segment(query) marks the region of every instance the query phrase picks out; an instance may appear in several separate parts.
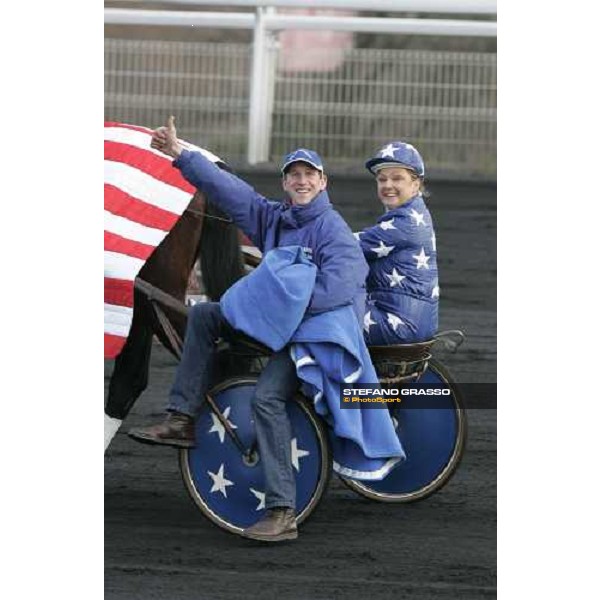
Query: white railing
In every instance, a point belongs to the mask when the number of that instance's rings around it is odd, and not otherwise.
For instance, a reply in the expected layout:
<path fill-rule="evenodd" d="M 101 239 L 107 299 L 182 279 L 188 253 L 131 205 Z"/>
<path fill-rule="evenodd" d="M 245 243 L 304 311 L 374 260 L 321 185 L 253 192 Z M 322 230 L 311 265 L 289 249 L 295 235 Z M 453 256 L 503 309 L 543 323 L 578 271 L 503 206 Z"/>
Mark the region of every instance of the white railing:
<path fill-rule="evenodd" d="M 497 5 L 496 0 L 379 0 L 375 3 L 371 0 L 225 0 L 144 0 L 145 4 L 151 3 L 183 5 L 190 6 L 221 6 L 257 8 L 264 6 L 270 6 L 280 8 L 320 8 L 367 11 L 388 12 L 402 12 L 452 14 L 476 14 L 497 15 Z"/>
<path fill-rule="evenodd" d="M 269 7 L 250 12 L 224 13 L 105 9 L 105 23 L 238 28 L 254 28 L 252 50 L 237 48 L 244 57 L 242 72 L 239 60 L 235 69 L 223 54 L 220 79 L 235 78 L 237 93 L 224 95 L 207 93 L 206 82 L 193 94 L 167 96 L 155 89 L 145 98 L 140 93 L 127 96 L 130 103 L 150 116 L 155 106 L 163 105 L 163 111 L 178 109 L 194 113 L 190 134 L 203 133 L 204 139 L 195 140 L 204 144 L 211 125 L 200 113 L 212 114 L 221 135 L 229 114 L 233 122 L 225 128 L 236 141 L 234 155 L 238 154 L 240 140 L 245 137 L 246 161 L 251 164 L 269 161 L 287 145 L 308 145 L 309 140 L 325 154 L 341 159 L 371 151 L 376 139 L 382 141 L 402 124 L 403 136 L 428 147 L 442 170 L 451 172 L 465 167 L 465 161 L 476 160 L 470 170 L 476 173 L 495 174 L 495 55 L 450 53 L 451 59 L 445 62 L 441 53 L 394 51 L 385 59 L 376 51 L 345 50 L 344 67 L 331 74 L 289 74 L 278 63 L 280 53 L 277 31 L 296 28 L 399 33 L 440 34 L 440 27 L 449 35 L 452 27 L 455 35 L 467 35 L 465 27 L 475 35 L 496 35 L 496 23 L 491 21 L 315 16 L 276 14 L 274 8 Z M 178 77 L 193 83 L 202 79 L 207 71 L 207 64 L 197 64 L 195 73 L 178 74 L 172 71 L 153 74 L 151 62 L 157 58 L 156 45 L 166 48 L 165 42 L 147 42 L 145 49 L 136 52 L 137 64 L 146 63 L 143 74 L 130 71 L 130 75 L 156 84 L 159 79 L 175 82 Z M 408 10 L 419 4 L 423 12 L 459 6 L 465 10 L 471 2 L 398 2 L 384 3 Z M 259 4 L 296 6 L 295 0 L 234 1 L 227 4 L 253 7 Z M 118 87 L 108 79 L 107 104 L 114 110 L 120 101 Z M 168 53 L 183 51 L 187 56 L 194 54 L 193 45 L 172 44 Z M 107 39 L 108 63 L 116 65 L 115 47 Z M 482 14 L 491 14 L 493 3 L 483 1 L 478 4 Z M 299 139 L 294 120 L 304 122 L 303 138 Z M 368 4 L 363 0 L 342 3 L 358 9 Z M 313 5 L 333 7 L 333 0 L 317 0 Z M 212 5 L 218 2 L 186 0 L 185 4 Z M 365 64 L 369 64 L 369 78 L 361 79 Z M 216 53 L 230 45 L 213 44 Z M 345 101 L 332 101 L 339 90 Z M 247 128 L 246 137 L 240 130 L 244 121 Z M 109 66 L 109 72 L 115 76 L 118 69 Z M 333 94 L 324 93 L 325 88 L 337 91 Z M 429 90 L 429 94 L 415 93 L 419 90 Z M 203 44 L 198 54 L 208 50 Z M 149 62 L 141 55 L 149 52 Z M 400 69 L 393 69 L 394 60 Z M 159 85 L 161 91 L 170 87 Z"/>
<path fill-rule="evenodd" d="M 182 11 L 176 11 L 125 9 L 106 8 L 104 12 L 104 24 L 130 25 L 163 26 L 218 28 L 251 29 L 255 27 L 256 21 L 255 15 L 251 13 L 192 12 Z"/>
<path fill-rule="evenodd" d="M 262 30 L 279 31 L 285 29 L 329 30 L 368 33 L 382 33 L 459 36 L 493 37 L 497 36 L 497 24 L 491 21 L 434 19 L 360 17 L 331 15 L 325 16 L 310 16 L 286 14 L 264 14 L 264 8 L 258 8 L 256 14 L 248 13 L 232 13 L 146 10 L 107 8 L 105 12 L 104 24 L 121 24 L 162 26 L 182 26 L 210 28 L 214 27 L 233 28 L 256 28 L 260 20 Z"/>

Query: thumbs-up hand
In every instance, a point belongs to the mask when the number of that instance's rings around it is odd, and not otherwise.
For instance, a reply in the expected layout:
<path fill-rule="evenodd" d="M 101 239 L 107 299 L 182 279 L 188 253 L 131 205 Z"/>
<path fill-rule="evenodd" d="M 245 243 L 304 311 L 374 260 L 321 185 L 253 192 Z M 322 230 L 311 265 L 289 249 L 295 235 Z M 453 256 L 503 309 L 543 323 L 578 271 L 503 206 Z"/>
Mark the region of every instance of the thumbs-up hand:
<path fill-rule="evenodd" d="M 158 128 L 153 132 L 151 143 L 151 147 L 156 149 L 171 157 L 176 158 L 180 155 L 183 149 L 177 138 L 176 129 L 174 123 L 175 117 L 171 115 L 168 117 L 166 125 Z"/>
<path fill-rule="evenodd" d="M 176 135 L 175 122 L 175 117 L 172 115 L 170 115 L 167 120 L 167 125 L 166 125 L 169 132 L 172 132 L 173 135 Z"/>

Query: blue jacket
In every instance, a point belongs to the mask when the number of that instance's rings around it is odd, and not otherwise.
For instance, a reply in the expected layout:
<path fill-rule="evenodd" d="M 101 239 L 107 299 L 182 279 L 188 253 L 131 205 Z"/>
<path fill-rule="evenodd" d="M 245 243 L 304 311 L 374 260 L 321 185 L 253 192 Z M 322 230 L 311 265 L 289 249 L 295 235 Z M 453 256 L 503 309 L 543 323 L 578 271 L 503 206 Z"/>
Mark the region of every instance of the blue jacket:
<path fill-rule="evenodd" d="M 435 234 L 431 217 L 420 193 L 399 207 L 387 212 L 378 219 L 377 224 L 356 234 L 370 267 L 367 283 L 368 298 L 364 323 L 365 335 L 368 344 L 408 343 L 430 339 L 437 331 L 439 290 Z"/>
<path fill-rule="evenodd" d="M 269 201 L 241 179 L 219 168 L 199 153 L 184 150 L 174 164 L 191 184 L 205 192 L 213 203 L 225 211 L 263 253 L 280 246 L 300 245 L 318 268 L 313 292 L 307 312 L 313 315 L 352 303 L 358 319 L 362 322 L 366 294 L 365 283 L 368 267 L 358 245 L 345 221 L 333 208 L 326 191 L 322 192 L 307 206 L 294 206 L 287 202 Z"/>
<path fill-rule="evenodd" d="M 315 409 L 329 424 L 329 435 L 334 458 L 334 470 L 344 476 L 364 480 L 380 480 L 406 456 L 387 409 L 341 407 L 341 386 L 377 383 L 378 379 L 359 326 L 351 307 L 347 306 L 315 315 L 304 315 L 304 308 L 310 297 L 315 279 L 314 266 L 303 255 L 301 247 L 280 247 L 267 253 L 257 269 L 231 287 L 221 299 L 223 314 L 231 325 L 276 350 L 290 343 L 290 352 L 305 395 L 313 400 Z"/>

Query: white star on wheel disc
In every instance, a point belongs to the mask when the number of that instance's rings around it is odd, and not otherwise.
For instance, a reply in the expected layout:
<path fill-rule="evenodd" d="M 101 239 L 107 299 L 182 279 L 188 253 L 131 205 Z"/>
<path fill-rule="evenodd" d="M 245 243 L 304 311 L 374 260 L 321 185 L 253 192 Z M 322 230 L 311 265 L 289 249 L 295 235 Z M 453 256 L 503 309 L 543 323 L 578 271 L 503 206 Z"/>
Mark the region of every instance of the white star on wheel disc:
<path fill-rule="evenodd" d="M 386 246 L 383 241 L 380 241 L 380 246 L 375 248 L 371 248 L 372 251 L 377 254 L 378 257 L 381 258 L 387 256 L 393 250 L 395 246 Z"/>
<path fill-rule="evenodd" d="M 364 323 L 363 328 L 368 334 L 370 326 L 376 324 L 376 321 L 372 320 L 371 317 L 371 313 L 370 311 L 365 314 L 364 319 Z"/>
<path fill-rule="evenodd" d="M 387 317 L 387 321 L 395 332 L 396 332 L 397 329 L 399 325 L 403 325 L 404 323 L 399 317 L 390 313 L 386 313 L 388 318 Z"/>
<path fill-rule="evenodd" d="M 251 493 L 259 500 L 259 503 L 256 509 L 256 512 L 260 510 L 265 509 L 265 502 L 266 494 L 257 490 L 250 488 Z"/>
<path fill-rule="evenodd" d="M 210 415 L 212 416 L 213 424 L 208 432 L 216 432 L 222 444 L 224 442 L 225 434 L 225 428 L 215 413 L 211 411 Z M 232 423 L 228 418 L 232 407 L 228 406 L 222 413 L 228 424 L 230 425 L 232 429 L 237 429 L 237 426 Z"/>
<path fill-rule="evenodd" d="M 379 224 L 379 227 L 383 230 L 398 229 L 394 226 L 393 222 L 393 218 L 389 220 L 383 221 Z"/>
<path fill-rule="evenodd" d="M 394 287 L 400 284 L 405 277 L 398 273 L 396 269 L 394 267 L 391 274 L 385 273 L 384 271 L 384 275 L 389 279 L 389 283 L 390 287 Z"/>
<path fill-rule="evenodd" d="M 221 492 L 225 498 L 227 497 L 226 488 L 235 484 L 233 482 L 225 478 L 224 473 L 224 464 L 221 465 L 217 473 L 215 474 L 209 471 L 207 471 L 209 475 L 213 481 L 213 485 L 210 492 Z"/>
<path fill-rule="evenodd" d="M 301 458 L 309 455 L 310 453 L 308 451 L 297 448 L 297 438 L 293 438 L 291 442 L 291 460 L 292 464 L 298 473 L 300 471 L 299 460 Z"/>
<path fill-rule="evenodd" d="M 416 268 L 419 269 L 423 268 L 428 269 L 429 269 L 428 260 L 429 262 L 430 256 L 425 255 L 425 251 L 423 246 L 419 255 L 413 255 L 413 257 L 417 262 Z"/>

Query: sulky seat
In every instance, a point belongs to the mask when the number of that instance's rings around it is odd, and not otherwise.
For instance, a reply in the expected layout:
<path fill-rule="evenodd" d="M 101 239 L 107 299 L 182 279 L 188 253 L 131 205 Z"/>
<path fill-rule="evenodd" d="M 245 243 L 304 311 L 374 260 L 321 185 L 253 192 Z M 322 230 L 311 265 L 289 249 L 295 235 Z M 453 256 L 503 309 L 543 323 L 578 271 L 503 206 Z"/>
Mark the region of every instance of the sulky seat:
<path fill-rule="evenodd" d="M 432 339 L 423 342 L 382 346 L 374 345 L 368 347 L 371 359 L 382 384 L 416 381 L 427 368 L 431 355 L 430 351 L 436 339 Z"/>
<path fill-rule="evenodd" d="M 372 345 L 368 347 L 371 357 L 373 361 L 379 360 L 390 359 L 409 361 L 420 360 L 426 358 L 427 360 L 431 356 L 429 352 L 435 341 L 434 339 L 421 342 L 409 344 L 385 345 L 387 346 Z"/>

